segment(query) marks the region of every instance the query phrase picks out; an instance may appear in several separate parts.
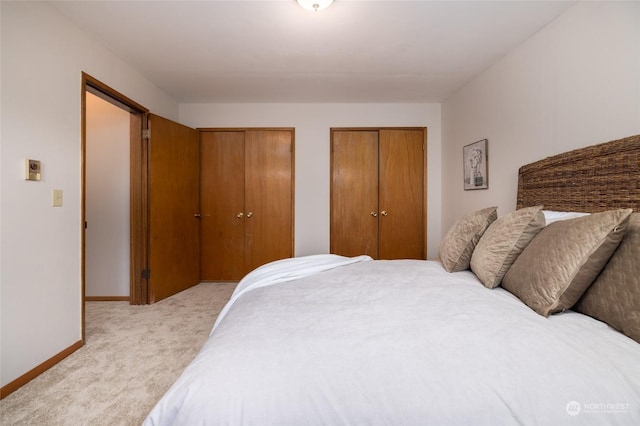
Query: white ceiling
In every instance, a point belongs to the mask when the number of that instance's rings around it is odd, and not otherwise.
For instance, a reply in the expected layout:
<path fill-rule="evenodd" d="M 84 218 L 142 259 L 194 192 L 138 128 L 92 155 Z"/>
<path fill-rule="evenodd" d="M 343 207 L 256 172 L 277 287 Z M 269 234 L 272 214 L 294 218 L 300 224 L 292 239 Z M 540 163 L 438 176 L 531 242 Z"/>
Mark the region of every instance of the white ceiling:
<path fill-rule="evenodd" d="M 385 1 L 337 0 L 327 9 L 315 13 L 304 10 L 293 0 L 269 0 L 255 1 L 236 0 L 228 1 L 53 1 L 53 6 L 181 103 L 252 102 L 441 102 L 471 79 L 554 19 L 574 3 L 565 1 Z"/>

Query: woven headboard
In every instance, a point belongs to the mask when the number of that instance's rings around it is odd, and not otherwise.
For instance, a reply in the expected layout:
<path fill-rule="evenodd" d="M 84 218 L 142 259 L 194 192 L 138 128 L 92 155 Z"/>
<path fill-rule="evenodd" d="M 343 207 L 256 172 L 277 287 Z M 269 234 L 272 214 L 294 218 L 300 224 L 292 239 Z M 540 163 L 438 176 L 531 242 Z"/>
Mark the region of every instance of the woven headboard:
<path fill-rule="evenodd" d="M 578 149 L 554 156 L 523 166 L 519 170 L 517 208 L 544 204 L 544 210 L 594 212 L 620 208 L 632 208 L 636 211 L 640 211 L 640 134 L 618 140 Z"/>

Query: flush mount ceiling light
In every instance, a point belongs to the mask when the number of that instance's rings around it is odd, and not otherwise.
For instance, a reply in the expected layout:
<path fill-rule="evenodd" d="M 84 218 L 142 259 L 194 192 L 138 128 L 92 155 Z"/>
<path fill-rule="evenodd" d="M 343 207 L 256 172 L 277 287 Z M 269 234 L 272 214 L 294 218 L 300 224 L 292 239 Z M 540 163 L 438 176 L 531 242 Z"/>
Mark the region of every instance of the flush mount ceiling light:
<path fill-rule="evenodd" d="M 316 12 L 319 10 L 325 9 L 333 3 L 333 0 L 297 0 L 298 3 L 304 8 L 308 10 Z"/>

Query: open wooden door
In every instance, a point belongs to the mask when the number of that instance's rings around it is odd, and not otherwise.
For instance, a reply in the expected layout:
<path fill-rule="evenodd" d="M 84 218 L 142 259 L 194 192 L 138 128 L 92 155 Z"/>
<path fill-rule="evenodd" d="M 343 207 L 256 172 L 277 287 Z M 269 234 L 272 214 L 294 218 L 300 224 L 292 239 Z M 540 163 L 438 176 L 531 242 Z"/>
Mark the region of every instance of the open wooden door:
<path fill-rule="evenodd" d="M 148 236 L 149 267 L 147 273 L 149 303 L 154 303 L 199 283 L 200 241 L 199 192 L 199 136 L 196 130 L 152 114 L 148 114 L 148 140 L 148 220 L 149 232 Z"/>

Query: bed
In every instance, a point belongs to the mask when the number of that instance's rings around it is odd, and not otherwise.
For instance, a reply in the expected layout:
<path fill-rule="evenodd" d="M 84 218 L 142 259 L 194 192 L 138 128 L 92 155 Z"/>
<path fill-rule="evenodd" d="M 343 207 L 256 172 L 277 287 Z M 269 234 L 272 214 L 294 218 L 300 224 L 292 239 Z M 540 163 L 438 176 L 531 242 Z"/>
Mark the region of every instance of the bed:
<path fill-rule="evenodd" d="M 401 260 L 372 260 L 366 256 L 347 258 L 330 254 L 282 260 L 261 267 L 244 277 L 220 315 L 204 347 L 145 420 L 145 425 L 538 425 L 640 425 L 640 135 L 565 153 L 520 168 L 517 211 L 498 217 L 493 206 L 463 216 L 443 239 L 439 261 Z"/>

